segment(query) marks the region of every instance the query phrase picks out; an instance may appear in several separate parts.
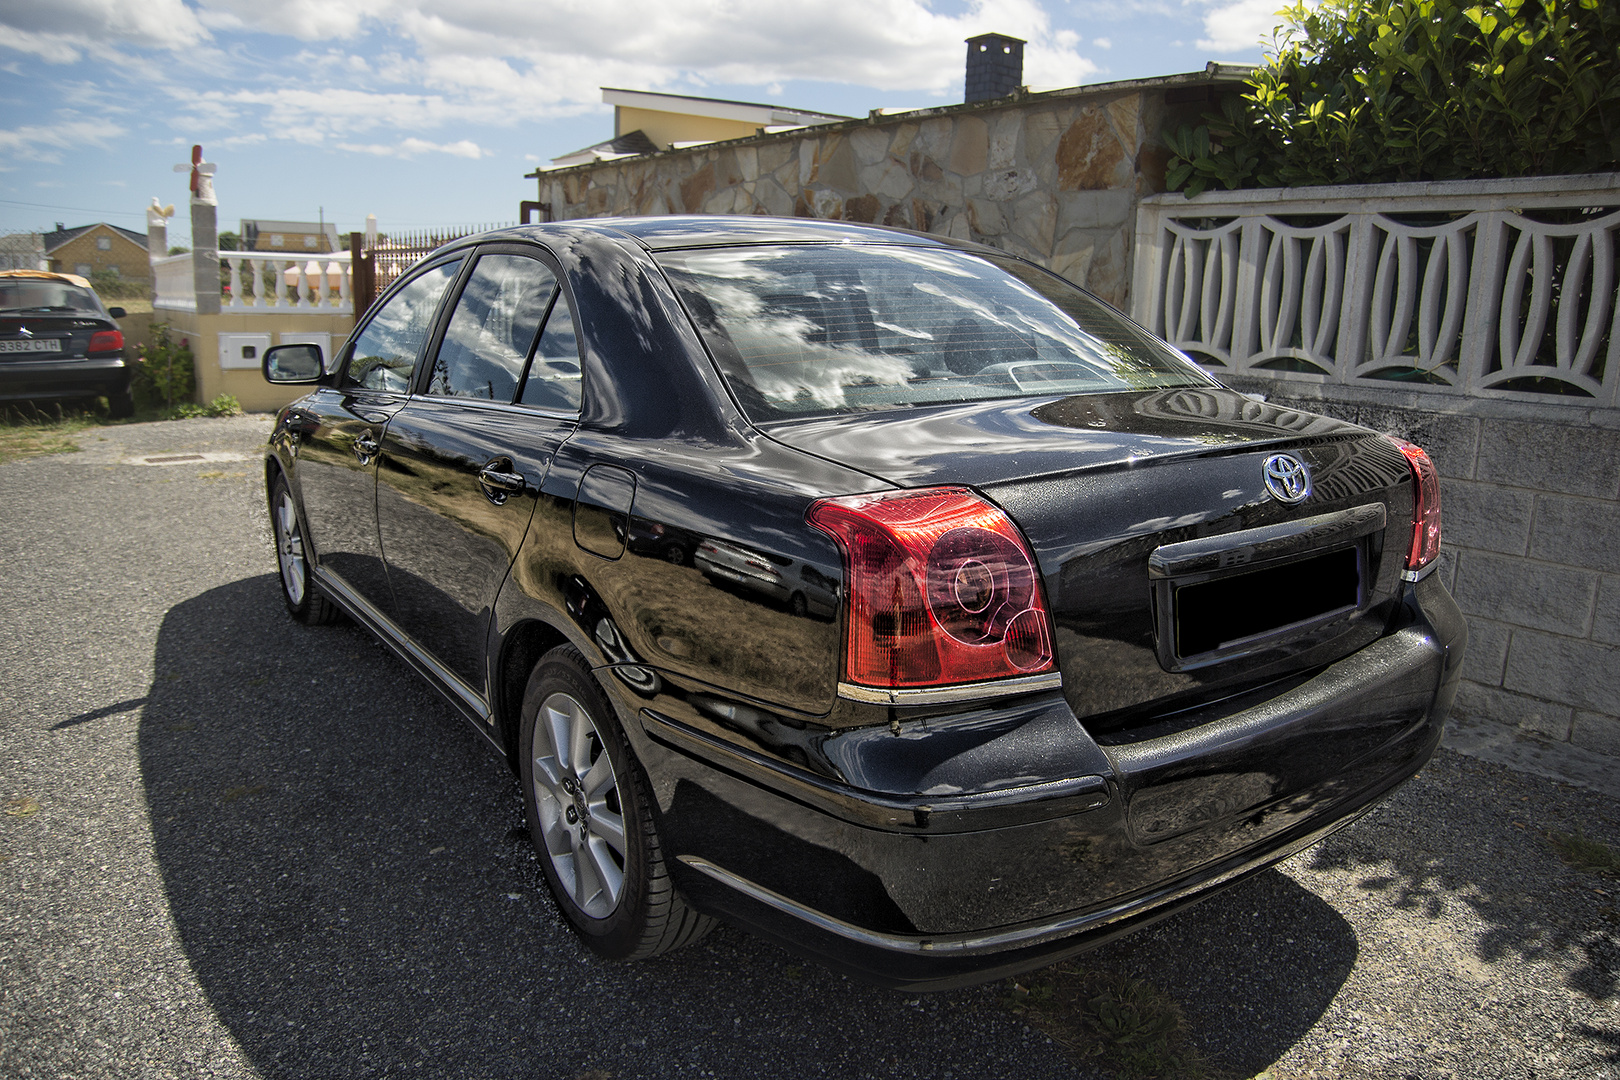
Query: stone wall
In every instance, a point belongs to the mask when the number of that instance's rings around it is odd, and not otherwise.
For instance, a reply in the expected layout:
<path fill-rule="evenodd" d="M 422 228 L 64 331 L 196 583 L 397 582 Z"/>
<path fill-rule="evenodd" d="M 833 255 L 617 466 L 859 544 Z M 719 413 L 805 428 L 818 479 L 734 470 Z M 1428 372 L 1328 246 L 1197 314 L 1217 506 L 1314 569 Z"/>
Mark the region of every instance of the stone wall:
<path fill-rule="evenodd" d="M 1167 122 L 1173 125 L 1209 109 L 1218 87 L 1232 82 L 1233 74 L 1213 67 L 1207 73 L 1013 96 L 985 102 L 869 118 L 537 174 L 540 201 L 550 205 L 554 220 L 607 215 L 694 213 L 794 216 L 883 224 L 978 241 L 1036 261 L 1122 306 L 1127 295 L 1137 199 L 1161 191 L 1168 154 L 1157 136 Z"/>
<path fill-rule="evenodd" d="M 1478 399 L 1440 400 L 1422 392 L 1278 382 L 1243 376 L 1224 378 L 1241 389 L 1267 393 L 1269 401 L 1333 415 L 1412 440 L 1429 451 L 1442 477 L 1442 573 L 1469 621 L 1470 637 L 1455 712 L 1459 717 L 1503 723 L 1533 735 L 1620 757 L 1620 410 Z"/>

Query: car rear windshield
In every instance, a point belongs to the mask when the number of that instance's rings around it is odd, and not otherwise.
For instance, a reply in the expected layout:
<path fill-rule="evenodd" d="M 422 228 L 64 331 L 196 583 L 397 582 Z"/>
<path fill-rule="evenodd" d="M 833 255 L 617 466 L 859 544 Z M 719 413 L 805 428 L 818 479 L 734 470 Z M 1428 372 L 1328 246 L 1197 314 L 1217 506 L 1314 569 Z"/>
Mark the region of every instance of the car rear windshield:
<path fill-rule="evenodd" d="M 1100 393 L 1212 385 L 1212 381 L 1181 354 L 1146 334 L 1093 297 L 1046 271 L 1014 259 L 908 246 L 803 245 L 671 251 L 658 256 L 729 383 L 751 418 L 755 421 L 1017 397 Z"/>
<path fill-rule="evenodd" d="M 87 289 L 70 283 L 45 279 L 0 279 L 0 311 L 55 311 L 103 314 L 104 310 L 94 293 Z"/>

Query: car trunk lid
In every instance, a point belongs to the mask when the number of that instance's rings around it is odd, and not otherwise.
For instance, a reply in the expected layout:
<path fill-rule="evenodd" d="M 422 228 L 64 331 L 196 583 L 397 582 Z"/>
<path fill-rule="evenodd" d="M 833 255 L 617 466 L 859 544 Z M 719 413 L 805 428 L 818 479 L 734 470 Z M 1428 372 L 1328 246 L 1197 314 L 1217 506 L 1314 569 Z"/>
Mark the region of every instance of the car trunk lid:
<path fill-rule="evenodd" d="M 1164 732 L 1218 700 L 1281 680 L 1297 679 L 1379 638 L 1388 624 L 1411 531 L 1411 471 L 1392 442 L 1354 425 L 1266 404 L 1229 390 L 1199 388 L 978 404 L 882 418 L 840 417 L 770 426 L 771 437 L 903 487 L 968 484 L 1002 506 L 1023 531 L 1039 562 L 1056 629 L 1056 649 L 1069 704 L 1100 742 L 1125 743 Z M 1309 494 L 1293 505 L 1270 493 L 1266 466 L 1280 454 L 1305 464 L 1311 479 Z"/>

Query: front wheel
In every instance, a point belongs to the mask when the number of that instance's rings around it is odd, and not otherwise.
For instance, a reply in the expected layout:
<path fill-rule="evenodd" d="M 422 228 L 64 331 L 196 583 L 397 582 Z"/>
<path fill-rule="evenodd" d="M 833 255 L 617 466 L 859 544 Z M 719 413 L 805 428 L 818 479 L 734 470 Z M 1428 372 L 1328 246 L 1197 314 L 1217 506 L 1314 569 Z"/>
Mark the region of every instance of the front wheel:
<path fill-rule="evenodd" d="M 270 502 L 272 525 L 277 554 L 281 590 L 288 612 L 297 620 L 308 625 L 319 625 L 333 621 L 337 613 L 331 602 L 314 587 L 302 524 L 285 476 L 278 474 L 271 488 Z"/>
<path fill-rule="evenodd" d="M 595 953 L 614 959 L 638 959 L 657 955 L 698 939 L 713 926 L 713 920 L 688 908 L 670 881 L 651 812 L 645 782 L 617 724 L 611 706 L 589 672 L 582 655 L 571 647 L 560 647 L 543 656 L 530 677 L 523 700 L 519 753 L 527 823 L 551 892 L 559 910 Z"/>

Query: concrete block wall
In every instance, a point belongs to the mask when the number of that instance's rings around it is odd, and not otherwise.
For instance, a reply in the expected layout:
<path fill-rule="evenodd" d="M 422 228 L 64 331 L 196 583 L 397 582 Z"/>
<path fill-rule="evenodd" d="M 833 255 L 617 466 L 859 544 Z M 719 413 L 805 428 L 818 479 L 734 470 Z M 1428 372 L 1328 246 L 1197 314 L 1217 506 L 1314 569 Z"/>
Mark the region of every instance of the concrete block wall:
<path fill-rule="evenodd" d="M 1470 639 L 1455 713 L 1461 717 L 1504 723 L 1536 737 L 1620 757 L 1620 410 L 1476 399 L 1436 401 L 1434 395 L 1373 388 L 1231 379 L 1240 389 L 1265 393 L 1270 401 L 1342 418 L 1409 439 L 1428 450 L 1442 476 L 1443 575 L 1469 621 Z"/>

